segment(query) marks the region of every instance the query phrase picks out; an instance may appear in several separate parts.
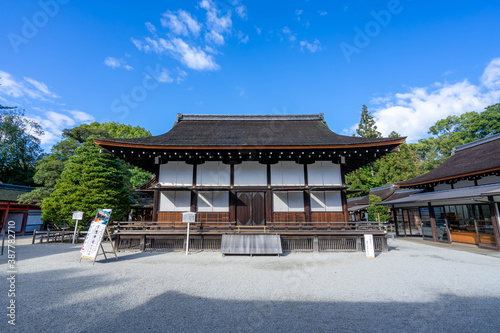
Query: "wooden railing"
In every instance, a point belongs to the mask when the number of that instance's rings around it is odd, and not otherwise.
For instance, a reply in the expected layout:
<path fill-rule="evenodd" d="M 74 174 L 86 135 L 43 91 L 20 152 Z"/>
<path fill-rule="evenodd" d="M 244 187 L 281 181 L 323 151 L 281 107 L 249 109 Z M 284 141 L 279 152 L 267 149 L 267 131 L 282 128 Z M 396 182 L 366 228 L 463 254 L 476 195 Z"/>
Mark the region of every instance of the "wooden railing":
<path fill-rule="evenodd" d="M 254 232 L 257 230 L 263 232 L 290 231 L 299 230 L 310 231 L 314 230 L 321 231 L 343 231 L 347 232 L 352 231 L 386 231 L 392 227 L 389 223 L 369 222 L 279 222 L 268 222 L 264 225 L 251 227 L 238 225 L 234 222 L 217 222 L 198 222 L 190 224 L 190 230 L 207 231 L 215 230 L 224 231 L 232 231 L 241 232 L 250 231 Z M 119 233 L 125 231 L 157 231 L 180 230 L 186 230 L 187 224 L 179 222 L 162 222 L 140 221 L 134 221 L 132 222 L 116 222 L 114 228 L 115 232 Z"/>

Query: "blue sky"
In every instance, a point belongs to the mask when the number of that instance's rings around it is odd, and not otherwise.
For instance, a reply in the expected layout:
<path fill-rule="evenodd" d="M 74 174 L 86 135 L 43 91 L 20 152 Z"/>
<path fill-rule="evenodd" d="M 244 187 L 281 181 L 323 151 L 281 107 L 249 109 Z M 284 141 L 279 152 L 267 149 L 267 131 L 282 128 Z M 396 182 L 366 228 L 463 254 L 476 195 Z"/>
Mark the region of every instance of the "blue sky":
<path fill-rule="evenodd" d="M 360 115 L 362 105 L 366 104 L 375 117 L 380 130 L 386 135 L 395 130 L 412 142 L 425 137 L 428 127 L 440 118 L 469 111 L 482 111 L 486 106 L 500 101 L 500 1 L 321 1 L 316 0 L 286 1 L 201 0 L 193 1 L 93 1 L 43 0 L 39 1 L 1 1 L 0 7 L 0 104 L 25 108 L 28 117 L 35 119 L 46 129 L 41 141 L 46 149 L 59 140 L 61 130 L 88 121 L 112 121 L 141 126 L 158 135 L 170 130 L 177 113 L 204 114 L 290 114 L 323 113 L 331 129 L 337 133 L 352 134 Z"/>

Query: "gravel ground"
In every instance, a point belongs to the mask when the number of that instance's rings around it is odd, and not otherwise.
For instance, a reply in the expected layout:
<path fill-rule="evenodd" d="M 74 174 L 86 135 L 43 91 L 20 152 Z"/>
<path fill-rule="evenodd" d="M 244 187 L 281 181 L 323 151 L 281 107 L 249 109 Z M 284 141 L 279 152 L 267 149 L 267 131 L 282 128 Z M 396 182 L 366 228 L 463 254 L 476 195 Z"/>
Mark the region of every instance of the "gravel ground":
<path fill-rule="evenodd" d="M 31 244 L 31 238 L 17 238 L 16 246 L 17 271 L 15 285 L 15 298 L 8 298 L 9 282 L 4 276 L 0 284 L 2 320 L 0 332 L 101 332 L 172 331 L 206 332 L 215 331 L 248 332 L 252 331 L 271 332 L 349 331 L 366 332 L 498 332 L 500 328 L 500 258 L 397 239 L 389 240 L 390 251 L 368 260 L 363 253 L 292 253 L 281 257 L 269 256 L 223 256 L 215 252 L 180 253 L 150 252 L 144 253 L 128 251 L 119 253 L 119 261 L 103 258 L 94 264 L 85 258 L 80 264 L 79 246 L 68 244 Z M 9 299 L 15 299 L 16 311 L 15 327 L 7 324 Z M 7 255 L 0 257 L 0 271 L 8 277 Z"/>

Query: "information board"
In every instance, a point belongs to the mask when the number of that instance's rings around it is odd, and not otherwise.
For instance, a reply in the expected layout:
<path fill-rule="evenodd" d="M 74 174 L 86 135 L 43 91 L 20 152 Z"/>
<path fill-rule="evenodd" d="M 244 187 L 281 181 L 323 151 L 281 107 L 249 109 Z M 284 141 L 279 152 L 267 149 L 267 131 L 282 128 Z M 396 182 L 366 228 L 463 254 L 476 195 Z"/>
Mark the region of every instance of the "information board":
<path fill-rule="evenodd" d="M 372 234 L 366 234 L 364 235 L 364 239 L 365 247 L 366 257 L 371 258 L 375 258 L 374 243 Z"/>
<path fill-rule="evenodd" d="M 106 231 L 107 226 L 112 210 L 110 209 L 99 209 L 94 220 L 91 224 L 81 250 L 81 258 L 95 259 L 98 253 L 104 234 Z"/>

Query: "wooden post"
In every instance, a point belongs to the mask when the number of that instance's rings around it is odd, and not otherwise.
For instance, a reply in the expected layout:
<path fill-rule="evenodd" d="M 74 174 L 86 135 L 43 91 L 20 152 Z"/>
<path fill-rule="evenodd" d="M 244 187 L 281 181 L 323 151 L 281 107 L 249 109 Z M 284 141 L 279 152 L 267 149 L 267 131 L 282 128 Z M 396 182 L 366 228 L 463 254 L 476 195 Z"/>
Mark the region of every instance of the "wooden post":
<path fill-rule="evenodd" d="M 397 215 L 397 211 L 394 205 L 392 205 L 392 211 L 394 224 L 396 236 L 399 236 L 398 225 Z"/>
<path fill-rule="evenodd" d="M 305 218 L 305 222 L 307 223 L 311 223 L 312 220 L 311 215 L 311 205 L 310 190 L 306 190 L 302 193 L 304 194 L 303 199 L 304 197 L 304 202 Z M 328 222 L 326 221 L 320 221 L 323 222 Z"/>
<path fill-rule="evenodd" d="M 154 189 L 153 209 L 152 220 L 156 222 L 158 218 L 159 202 L 159 198 L 160 194 L 159 189 Z"/>
<path fill-rule="evenodd" d="M 433 237 L 433 241 L 436 242 L 438 241 L 437 234 L 437 228 L 434 213 L 433 209 L 430 202 L 428 202 L 429 214 L 431 225 Z"/>
<path fill-rule="evenodd" d="M 4 251 L 5 233 L 5 229 L 8 215 L 10 207 L 10 203 L 7 203 L 7 207 L 5 213 L 2 223 L 2 242 L 1 255 L 3 255 Z"/>
<path fill-rule="evenodd" d="M 491 214 L 491 218 L 493 227 L 496 244 L 497 249 L 500 250 L 500 232 L 499 223 L 500 221 L 498 220 L 500 216 L 498 205 L 498 204 L 494 202 L 493 196 L 488 196 L 489 205 Z"/>

